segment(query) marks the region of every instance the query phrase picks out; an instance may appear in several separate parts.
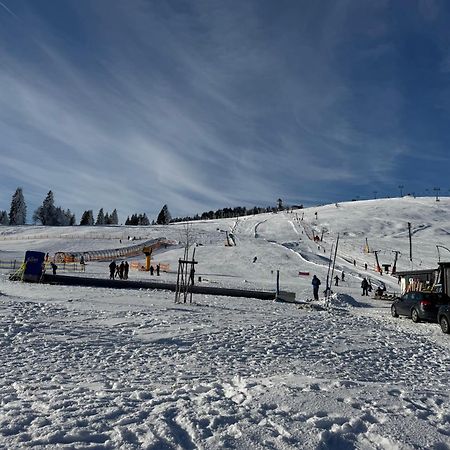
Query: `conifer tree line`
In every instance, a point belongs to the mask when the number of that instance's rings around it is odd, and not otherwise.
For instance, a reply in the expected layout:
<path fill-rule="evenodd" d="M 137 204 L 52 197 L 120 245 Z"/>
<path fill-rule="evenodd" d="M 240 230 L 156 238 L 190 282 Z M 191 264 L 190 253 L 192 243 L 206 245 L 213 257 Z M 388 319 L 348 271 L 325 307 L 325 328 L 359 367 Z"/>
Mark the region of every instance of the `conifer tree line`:
<path fill-rule="evenodd" d="M 201 213 L 191 217 L 191 216 L 176 218 L 171 219 L 171 222 L 191 221 L 202 220 L 208 220 L 215 219 L 236 217 L 260 214 L 262 213 L 275 212 L 285 209 L 279 202 L 277 206 L 258 207 L 256 206 L 252 208 L 240 207 L 217 209 L 219 210 L 213 211 L 213 210 Z M 303 205 L 295 206 L 295 208 L 303 209 Z"/>
<path fill-rule="evenodd" d="M 173 218 L 170 213 L 167 204 L 164 205 L 157 217 L 156 222 L 152 220 L 152 224 L 165 225 L 171 223 L 185 221 L 206 220 L 236 217 L 278 211 L 285 209 L 282 205 L 281 199 L 278 199 L 278 205 L 270 207 L 255 207 L 247 209 L 246 207 L 223 208 L 215 211 L 211 210 L 192 216 Z M 54 193 L 50 190 L 41 205 L 34 212 L 32 218 L 34 223 L 50 226 L 72 226 L 76 225 L 76 220 L 75 216 L 69 209 L 65 210 L 59 206 L 55 206 Z M 18 187 L 12 197 L 9 214 L 6 210 L 0 210 L 0 225 L 26 225 L 27 209 L 22 188 Z M 118 214 L 116 208 L 110 214 L 100 207 L 95 220 L 93 210 L 86 210 L 82 215 L 79 225 L 83 226 L 106 225 L 118 225 Z M 125 225 L 137 225 L 145 226 L 151 224 L 145 213 L 135 213 L 126 218 Z M 302 208 L 303 204 L 295 207 Z"/>
<path fill-rule="evenodd" d="M 128 216 L 125 222 L 125 225 L 149 225 L 150 223 L 149 219 L 145 213 L 141 214 L 132 214 L 131 217 Z"/>

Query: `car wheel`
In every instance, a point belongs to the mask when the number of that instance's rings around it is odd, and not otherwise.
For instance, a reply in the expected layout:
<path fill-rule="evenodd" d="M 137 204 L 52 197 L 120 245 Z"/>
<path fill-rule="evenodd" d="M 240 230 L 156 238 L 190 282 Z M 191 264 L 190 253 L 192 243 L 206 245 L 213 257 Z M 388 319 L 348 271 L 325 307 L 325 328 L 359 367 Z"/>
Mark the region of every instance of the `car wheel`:
<path fill-rule="evenodd" d="M 439 321 L 442 332 L 448 334 L 450 333 L 450 325 L 448 319 L 445 317 L 447 316 L 442 316 Z"/>
<path fill-rule="evenodd" d="M 411 312 L 411 318 L 414 323 L 416 323 L 420 322 L 420 318 L 416 309 L 413 309 Z"/>
<path fill-rule="evenodd" d="M 394 305 L 392 305 L 391 308 L 391 313 L 392 317 L 396 317 L 394 318 L 398 317 L 398 314 Z"/>

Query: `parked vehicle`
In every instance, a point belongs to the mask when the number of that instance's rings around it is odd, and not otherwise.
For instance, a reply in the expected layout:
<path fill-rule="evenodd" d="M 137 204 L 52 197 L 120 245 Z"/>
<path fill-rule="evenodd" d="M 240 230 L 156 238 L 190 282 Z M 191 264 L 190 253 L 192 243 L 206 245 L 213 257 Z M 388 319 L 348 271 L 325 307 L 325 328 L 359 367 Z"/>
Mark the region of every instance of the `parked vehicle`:
<path fill-rule="evenodd" d="M 438 316 L 437 319 L 443 333 L 450 333 L 450 305 L 443 305 L 439 308 L 438 312 Z"/>
<path fill-rule="evenodd" d="M 394 301 L 391 307 L 391 313 L 393 317 L 397 317 L 401 315 L 407 316 L 411 318 L 413 322 L 418 322 L 422 320 L 437 322 L 438 320 L 438 310 L 441 305 L 450 305 L 450 297 L 441 293 L 436 293 L 416 291 L 412 291 L 405 294 Z"/>

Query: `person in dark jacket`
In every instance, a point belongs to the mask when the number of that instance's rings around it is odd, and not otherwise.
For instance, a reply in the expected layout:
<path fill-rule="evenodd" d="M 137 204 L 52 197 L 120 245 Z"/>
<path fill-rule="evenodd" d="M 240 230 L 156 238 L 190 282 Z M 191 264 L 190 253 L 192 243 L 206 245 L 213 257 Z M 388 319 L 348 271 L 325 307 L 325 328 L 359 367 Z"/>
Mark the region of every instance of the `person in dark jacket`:
<path fill-rule="evenodd" d="M 54 262 L 51 262 L 50 266 L 51 265 L 53 275 L 56 275 L 56 271 L 58 267 L 57 266 Z"/>
<path fill-rule="evenodd" d="M 116 267 L 116 262 L 114 261 L 112 261 L 109 266 L 110 272 L 110 279 L 114 279 L 115 275 Z"/>
<path fill-rule="evenodd" d="M 361 285 L 362 291 L 363 289 L 362 296 L 366 295 L 367 297 L 368 295 L 369 283 L 366 278 L 363 278 Z"/>
<path fill-rule="evenodd" d="M 315 300 L 318 300 L 318 296 L 319 286 L 322 284 L 316 275 L 314 275 L 312 281 L 313 291 L 313 295 Z"/>
<path fill-rule="evenodd" d="M 339 278 L 337 274 L 334 278 L 335 278 L 335 286 L 338 286 L 339 284 Z"/>
<path fill-rule="evenodd" d="M 125 266 L 124 261 L 122 261 L 119 267 L 119 278 L 122 279 L 124 278 L 124 274 Z"/>
<path fill-rule="evenodd" d="M 160 264 L 157 264 L 156 269 L 156 275 L 159 276 L 160 274 Z"/>
<path fill-rule="evenodd" d="M 126 261 L 125 260 L 124 267 L 124 279 L 128 279 L 129 267 L 129 263 Z"/>
<path fill-rule="evenodd" d="M 151 265 L 149 271 L 150 269 L 150 274 L 152 277 L 154 273 L 154 269 L 153 265 Z"/>

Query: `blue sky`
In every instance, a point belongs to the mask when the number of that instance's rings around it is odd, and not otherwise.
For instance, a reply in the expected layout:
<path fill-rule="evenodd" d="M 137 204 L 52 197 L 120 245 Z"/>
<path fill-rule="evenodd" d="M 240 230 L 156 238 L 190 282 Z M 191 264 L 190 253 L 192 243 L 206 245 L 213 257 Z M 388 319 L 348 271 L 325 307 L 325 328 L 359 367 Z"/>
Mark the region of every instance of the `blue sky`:
<path fill-rule="evenodd" d="M 23 187 L 30 217 L 50 189 L 54 191 L 56 204 L 75 212 L 78 220 L 85 209 L 118 209 L 120 220 L 134 212 L 146 212 L 152 220 L 166 202 L 174 217 L 229 206 L 273 205 L 280 196 L 285 203 L 311 205 L 352 199 L 399 195 L 398 185 L 404 185 L 403 193 L 433 194 L 433 187 L 441 187 L 441 194 L 449 195 L 450 97 L 450 5 L 444 0 L 303 1 L 129 0 L 0 0 L 0 209 L 9 210 L 11 197 L 18 185 Z"/>

